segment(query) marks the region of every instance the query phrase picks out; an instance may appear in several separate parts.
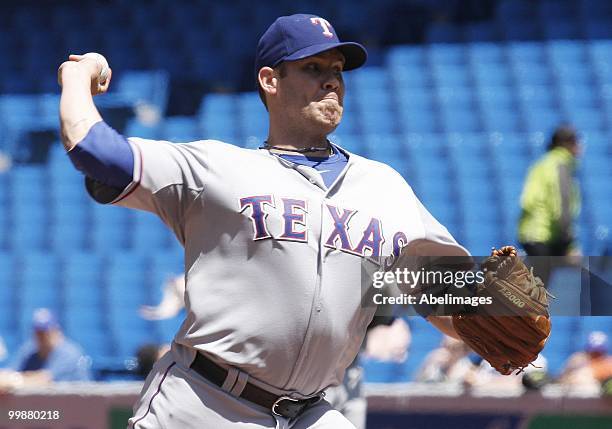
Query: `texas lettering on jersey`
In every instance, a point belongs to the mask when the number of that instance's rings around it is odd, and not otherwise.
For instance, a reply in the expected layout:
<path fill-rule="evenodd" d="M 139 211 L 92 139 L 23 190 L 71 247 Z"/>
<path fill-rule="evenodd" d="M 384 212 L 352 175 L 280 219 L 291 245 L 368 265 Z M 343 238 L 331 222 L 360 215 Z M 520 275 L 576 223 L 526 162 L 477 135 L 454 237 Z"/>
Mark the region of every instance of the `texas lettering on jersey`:
<path fill-rule="evenodd" d="M 308 242 L 308 206 L 305 200 L 294 198 L 280 198 L 283 222 L 283 233 L 274 237 L 268 227 L 269 210 L 276 210 L 277 204 L 273 195 L 267 194 L 240 198 L 240 212 L 247 214 L 251 221 L 253 229 L 253 240 L 275 239 L 302 242 Z M 339 207 L 332 204 L 325 204 L 323 215 L 333 222 L 333 229 L 328 233 L 324 243 L 325 247 L 364 257 L 382 257 L 382 245 L 386 241 L 383 232 L 383 226 L 380 219 L 371 217 L 367 225 L 359 237 L 359 241 L 354 244 L 349 233 L 349 228 L 351 220 L 358 211 Z M 402 247 L 407 244 L 407 238 L 405 233 L 400 231 L 394 233 L 392 239 L 392 255 L 398 256 Z"/>

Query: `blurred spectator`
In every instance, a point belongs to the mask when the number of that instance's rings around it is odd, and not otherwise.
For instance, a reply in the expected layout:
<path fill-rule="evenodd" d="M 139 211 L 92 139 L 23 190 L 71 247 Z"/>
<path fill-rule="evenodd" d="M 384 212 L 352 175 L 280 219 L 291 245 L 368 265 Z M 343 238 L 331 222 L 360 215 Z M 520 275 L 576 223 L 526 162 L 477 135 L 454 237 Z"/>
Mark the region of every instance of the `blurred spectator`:
<path fill-rule="evenodd" d="M 425 358 L 417 376 L 417 381 L 426 382 L 462 382 L 474 366 L 469 356 L 472 352 L 470 348 L 460 340 L 448 336 L 444 336 L 441 342 L 440 347 L 430 352 Z"/>
<path fill-rule="evenodd" d="M 548 381 L 546 359 L 541 355 L 528 367 L 524 369 L 523 377 L 505 376 L 498 373 L 490 364 L 475 353 L 464 342 L 446 335 L 442 340 L 440 347 L 430 352 L 425 358 L 421 368 L 418 372 L 417 381 L 426 382 L 447 382 L 460 383 L 470 387 L 481 387 L 492 386 L 496 389 L 519 389 L 521 382 L 527 389 L 538 389 Z"/>
<path fill-rule="evenodd" d="M 608 337 L 604 332 L 598 331 L 594 331 L 589 334 L 584 351 L 574 353 L 570 356 L 560 377 L 558 382 L 570 387 L 584 389 L 595 392 L 598 392 L 603 384 L 608 382 L 612 377 L 612 357 L 608 352 Z"/>
<path fill-rule="evenodd" d="M 581 147 L 575 129 L 569 126 L 561 126 L 554 131 L 546 154 L 531 167 L 525 181 L 521 197 L 521 214 L 518 227 L 519 241 L 529 256 L 563 256 L 579 254 L 573 227 L 573 223 L 580 211 L 580 195 L 577 183 L 574 177 L 576 162 Z M 550 273 L 552 260 L 532 260 L 535 271 L 546 284 Z"/>
<path fill-rule="evenodd" d="M 6 172 L 11 169 L 12 165 L 12 160 L 10 156 L 4 152 L 0 150 L 0 174 Z"/>
<path fill-rule="evenodd" d="M 469 357 L 473 364 L 472 368 L 465 374 L 464 384 L 473 388 L 486 389 L 492 388 L 496 391 L 504 390 L 511 391 L 521 390 L 521 386 L 531 390 L 536 390 L 540 388 L 549 381 L 547 373 L 548 369 L 548 361 L 541 353 L 530 365 L 523 369 L 521 374 L 516 373 L 510 376 L 500 374 L 486 361 L 476 354 L 472 353 Z"/>
<path fill-rule="evenodd" d="M 406 358 L 411 339 L 411 333 L 408 325 L 402 318 L 386 317 L 375 317 L 369 326 L 367 335 L 362 346 L 362 354 L 367 357 L 385 361 L 403 362 Z M 342 384 L 326 390 L 326 399 L 335 409 L 339 411 L 358 429 L 364 429 L 366 424 L 367 402 L 363 390 L 363 369 L 359 364 L 359 354 L 348 368 Z"/>
<path fill-rule="evenodd" d="M 90 379 L 90 362 L 84 355 L 80 347 L 65 337 L 53 313 L 49 309 L 42 308 L 35 311 L 33 317 L 33 326 L 34 340 L 29 341 L 20 348 L 10 370 L 0 371 L 0 391 L 9 391 L 17 387 L 45 385 L 56 381 L 84 381 Z"/>
<path fill-rule="evenodd" d="M 140 314 L 144 319 L 151 320 L 162 320 L 171 318 L 177 315 L 184 307 L 185 280 L 184 275 L 180 275 L 168 279 L 164 285 L 161 302 L 155 306 L 149 306 L 143 305 L 140 309 Z"/>

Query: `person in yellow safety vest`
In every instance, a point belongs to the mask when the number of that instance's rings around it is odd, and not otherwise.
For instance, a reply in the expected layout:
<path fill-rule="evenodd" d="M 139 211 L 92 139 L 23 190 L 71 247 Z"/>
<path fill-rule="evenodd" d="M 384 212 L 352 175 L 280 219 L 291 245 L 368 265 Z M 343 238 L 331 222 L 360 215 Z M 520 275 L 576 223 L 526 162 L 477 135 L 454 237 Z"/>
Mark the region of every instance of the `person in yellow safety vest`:
<path fill-rule="evenodd" d="M 576 255 L 580 253 L 574 234 L 573 223 L 580 211 L 580 191 L 574 175 L 576 167 L 576 160 L 580 153 L 581 147 L 575 128 L 563 124 L 555 130 L 546 153 L 530 168 L 525 181 L 521 197 L 521 213 L 518 228 L 519 242 L 529 256 L 559 256 Z M 533 267 L 546 285 L 551 267 L 555 262 L 551 260 L 539 260 Z"/>

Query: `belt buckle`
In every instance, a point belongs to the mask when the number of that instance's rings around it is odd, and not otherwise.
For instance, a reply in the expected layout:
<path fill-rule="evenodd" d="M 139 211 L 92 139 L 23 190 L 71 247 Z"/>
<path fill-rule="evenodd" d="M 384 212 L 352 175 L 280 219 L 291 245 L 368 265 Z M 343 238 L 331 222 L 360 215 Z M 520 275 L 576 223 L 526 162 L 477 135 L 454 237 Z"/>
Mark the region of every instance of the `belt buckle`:
<path fill-rule="evenodd" d="M 292 403 L 299 404 L 300 400 L 286 396 L 280 396 L 274 403 L 271 410 L 273 414 L 282 417 L 294 418 L 298 416 L 301 409 L 297 412 L 293 413 L 286 413 L 284 414 L 278 411 L 278 407 L 280 406 L 282 401 L 288 401 Z"/>
<path fill-rule="evenodd" d="M 274 403 L 271 410 L 274 415 L 291 419 L 298 417 L 306 407 L 313 405 L 319 402 L 324 396 L 324 391 L 318 394 L 308 398 L 302 399 L 297 399 L 287 396 L 282 396 L 277 399 Z M 289 401 L 290 405 L 285 405 L 285 410 L 280 411 L 278 408 L 282 406 L 281 401 Z"/>

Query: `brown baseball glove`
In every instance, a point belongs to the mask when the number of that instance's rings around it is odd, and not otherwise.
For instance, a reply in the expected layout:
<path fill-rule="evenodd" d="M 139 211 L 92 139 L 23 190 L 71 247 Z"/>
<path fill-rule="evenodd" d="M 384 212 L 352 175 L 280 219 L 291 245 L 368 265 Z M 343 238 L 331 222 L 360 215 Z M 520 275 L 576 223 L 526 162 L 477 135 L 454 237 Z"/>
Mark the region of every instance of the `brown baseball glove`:
<path fill-rule="evenodd" d="M 492 254 L 480 266 L 485 275 L 485 281 L 478 285 L 477 296 L 491 297 L 491 304 L 481 305 L 476 313 L 453 315 L 453 324 L 456 331 L 466 344 L 485 359 L 501 374 L 508 375 L 516 371 L 520 372 L 537 358 L 551 332 L 551 324 L 548 309 L 547 291 L 539 278 L 534 275 L 532 270 L 528 269 L 518 255 L 516 249 L 510 245 L 497 250 L 493 249 Z"/>

